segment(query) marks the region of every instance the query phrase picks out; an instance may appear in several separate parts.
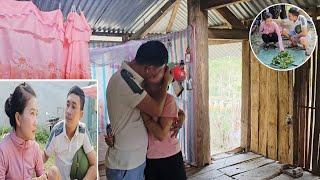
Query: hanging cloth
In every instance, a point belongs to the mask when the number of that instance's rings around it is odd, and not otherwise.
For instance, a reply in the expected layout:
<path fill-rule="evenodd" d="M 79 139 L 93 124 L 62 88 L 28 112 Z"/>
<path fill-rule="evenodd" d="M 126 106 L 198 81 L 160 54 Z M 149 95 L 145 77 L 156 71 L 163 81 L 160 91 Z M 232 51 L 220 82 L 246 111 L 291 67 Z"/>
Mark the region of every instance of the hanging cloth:
<path fill-rule="evenodd" d="M 47 12 L 42 12 L 30 1 L 15 1 L 8 0 L 4 1 L 0 1 L 0 79 L 23 79 L 27 78 L 34 79 L 49 79 L 64 78 L 63 47 L 64 33 L 62 12 L 58 10 Z"/>
<path fill-rule="evenodd" d="M 65 65 L 66 79 L 90 79 L 90 73 L 89 52 L 89 44 L 91 33 L 91 29 L 82 11 L 80 15 L 76 12 L 70 12 L 65 23 L 65 36 L 64 47 Z"/>

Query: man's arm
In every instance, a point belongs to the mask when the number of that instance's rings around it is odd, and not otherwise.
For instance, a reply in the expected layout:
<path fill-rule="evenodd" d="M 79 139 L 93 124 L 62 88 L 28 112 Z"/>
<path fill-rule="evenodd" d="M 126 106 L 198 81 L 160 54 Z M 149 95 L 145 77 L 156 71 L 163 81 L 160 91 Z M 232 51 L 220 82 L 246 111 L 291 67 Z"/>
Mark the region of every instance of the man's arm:
<path fill-rule="evenodd" d="M 259 34 L 262 34 L 265 24 L 265 23 L 266 22 L 262 21 L 259 28 Z"/>
<path fill-rule="evenodd" d="M 85 178 L 84 176 L 84 180 L 92 180 L 97 178 L 97 173 L 96 171 L 97 167 L 96 154 L 94 150 L 93 150 L 87 154 L 87 157 L 89 161 L 90 166 L 87 172 Z"/>
<path fill-rule="evenodd" d="M 170 128 L 172 124 L 173 120 L 173 118 L 165 117 L 160 117 L 160 118 L 158 122 L 153 121 L 153 120 L 150 116 L 143 112 L 141 112 L 142 117 L 144 121 L 144 123 L 149 132 L 151 132 L 159 141 L 163 141 L 165 139 L 169 136 Z"/>
<path fill-rule="evenodd" d="M 302 16 L 300 17 L 299 15 L 298 20 L 302 21 L 301 22 L 301 32 L 296 36 L 301 37 L 306 36 L 308 35 L 307 20 L 304 16 Z"/>
<path fill-rule="evenodd" d="M 137 106 L 140 110 L 150 115 L 151 116 L 159 117 L 162 113 L 163 108 L 164 106 L 167 93 L 161 90 L 161 92 L 159 96 L 159 98 L 155 99 L 151 97 L 151 96 L 147 94 L 145 97 Z"/>
<path fill-rule="evenodd" d="M 55 129 L 53 129 L 50 134 L 50 136 L 48 141 L 43 151 L 41 152 L 42 154 L 43 163 L 47 163 L 46 162 L 49 158 L 54 153 L 55 141 Z"/>
<path fill-rule="evenodd" d="M 153 98 L 149 95 L 147 94 L 145 97 L 137 106 L 140 110 L 150 115 L 151 116 L 157 117 L 161 116 L 165 102 L 167 94 L 167 89 L 168 85 L 172 82 L 173 79 L 170 73 L 170 70 L 167 68 L 165 73 L 163 82 L 159 96 L 157 98 Z"/>
<path fill-rule="evenodd" d="M 185 114 L 183 110 L 181 109 L 179 109 L 178 116 L 178 121 L 172 125 L 171 130 L 171 131 L 175 132 L 170 136 L 172 137 L 176 137 L 179 132 L 180 129 L 184 123 L 185 119 Z"/>
<path fill-rule="evenodd" d="M 298 34 L 298 38 L 299 37 L 307 36 L 308 35 L 308 31 L 307 26 L 302 26 L 301 31 L 302 29 L 301 33 Z"/>
<path fill-rule="evenodd" d="M 49 158 L 49 156 L 45 153 L 44 149 L 42 155 L 43 159 L 43 163 L 47 163 L 46 162 Z"/>

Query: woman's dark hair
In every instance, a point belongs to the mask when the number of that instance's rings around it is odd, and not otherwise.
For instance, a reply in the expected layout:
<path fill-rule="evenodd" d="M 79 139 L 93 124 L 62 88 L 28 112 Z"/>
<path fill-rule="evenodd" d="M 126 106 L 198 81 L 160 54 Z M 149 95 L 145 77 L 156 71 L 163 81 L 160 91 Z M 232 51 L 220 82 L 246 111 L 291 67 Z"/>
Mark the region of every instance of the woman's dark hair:
<path fill-rule="evenodd" d="M 293 7 L 289 9 L 289 13 L 293 14 L 295 16 L 299 16 L 299 12 L 297 8 Z"/>
<path fill-rule="evenodd" d="M 264 21 L 269 18 L 272 18 L 272 14 L 268 12 L 264 12 L 262 16 L 262 17 Z"/>
<path fill-rule="evenodd" d="M 16 128 L 16 122 L 15 115 L 17 111 L 20 114 L 22 114 L 27 104 L 31 97 L 36 97 L 36 95 L 34 91 L 31 86 L 24 82 L 17 86 L 14 91 L 6 101 L 5 104 L 5 111 L 10 120 L 10 124 L 15 130 Z"/>
<path fill-rule="evenodd" d="M 168 63 L 168 53 L 167 49 L 163 43 L 162 42 L 153 40 L 154 41 L 149 41 L 141 45 L 138 49 L 135 59 L 138 64 L 143 65 L 152 65 L 158 67 Z"/>

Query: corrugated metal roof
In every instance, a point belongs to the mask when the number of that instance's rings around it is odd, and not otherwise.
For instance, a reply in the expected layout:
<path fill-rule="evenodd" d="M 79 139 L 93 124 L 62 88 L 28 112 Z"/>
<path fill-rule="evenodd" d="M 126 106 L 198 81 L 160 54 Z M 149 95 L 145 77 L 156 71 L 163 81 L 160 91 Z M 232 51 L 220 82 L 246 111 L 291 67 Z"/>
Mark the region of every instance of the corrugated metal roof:
<path fill-rule="evenodd" d="M 61 9 L 65 17 L 70 12 L 72 5 L 83 10 L 91 27 L 97 30 L 116 33 L 133 33 L 138 31 L 143 25 L 149 21 L 152 16 L 156 14 L 165 3 L 170 0 L 93 0 L 32 0 L 42 11 L 50 11 L 59 8 L 59 3 L 61 3 Z M 290 3 L 302 7 L 314 7 L 320 4 L 319 0 L 260 0 L 253 0 L 232 4 L 227 6 L 230 10 L 233 13 L 241 20 L 253 19 L 261 10 L 270 5 L 281 2 Z M 187 27 L 187 0 L 181 0 L 173 26 L 171 31 L 181 31 Z M 225 19 L 214 9 L 208 10 L 208 26 L 220 26 L 226 24 Z M 155 25 L 151 31 L 151 33 L 165 33 L 167 25 L 168 25 L 172 11 L 171 9 L 158 24 Z"/>
<path fill-rule="evenodd" d="M 187 4 L 186 0 L 182 0 L 181 2 L 180 0 L 178 11 L 177 9 L 176 17 L 173 24 L 172 29 L 173 32 L 181 31 L 187 28 Z M 169 11 L 166 16 L 164 16 L 162 20 L 157 23 L 150 32 L 151 33 L 166 33 L 166 29 L 168 25 L 172 14 L 173 8 Z"/>
<path fill-rule="evenodd" d="M 113 32 L 121 32 L 130 33 L 138 31 L 157 11 L 169 0 L 129 0 L 79 0 L 58 0 L 54 1 L 50 0 L 33 0 L 34 4 L 36 4 L 40 10 L 45 11 L 51 11 L 59 8 L 59 3 L 61 3 L 61 9 L 65 17 L 67 16 L 71 9 L 74 4 L 77 10 L 81 9 L 84 13 L 90 25 L 93 29 L 106 30 Z"/>
<path fill-rule="evenodd" d="M 187 6 L 187 2 L 186 0 L 182 0 L 180 3 L 175 20 L 173 24 L 172 31 L 175 32 L 180 31 L 186 29 L 187 25 L 187 19 L 188 15 Z"/>
<path fill-rule="evenodd" d="M 303 8 L 308 8 L 315 7 L 320 5 L 320 1 L 318 0 L 251 0 L 253 1 L 249 1 L 232 4 L 227 6 L 230 10 L 233 13 L 241 20 L 253 19 L 261 11 L 267 7 L 278 3 L 289 3 L 297 6 Z"/>
<path fill-rule="evenodd" d="M 152 29 L 149 33 L 166 33 L 166 29 L 170 20 L 172 14 L 172 10 L 169 12 L 163 17 L 162 18 Z"/>
<path fill-rule="evenodd" d="M 218 10 L 213 9 L 209 11 L 208 12 L 208 25 L 211 26 L 220 26 L 226 24 L 226 22 L 224 18 L 216 11 Z"/>
<path fill-rule="evenodd" d="M 187 28 L 187 19 L 188 15 L 187 0 L 181 0 L 179 6 L 174 23 L 172 29 L 173 32 L 181 31 Z M 217 26 L 224 25 L 225 23 L 225 21 L 223 17 L 215 10 L 212 10 L 208 12 L 208 22 L 209 26 Z M 154 27 L 150 32 L 151 33 L 166 33 L 166 28 L 168 24 L 173 10 L 169 10 L 171 11 L 159 22 Z M 170 15 L 170 16 L 168 15 L 169 13 Z"/>

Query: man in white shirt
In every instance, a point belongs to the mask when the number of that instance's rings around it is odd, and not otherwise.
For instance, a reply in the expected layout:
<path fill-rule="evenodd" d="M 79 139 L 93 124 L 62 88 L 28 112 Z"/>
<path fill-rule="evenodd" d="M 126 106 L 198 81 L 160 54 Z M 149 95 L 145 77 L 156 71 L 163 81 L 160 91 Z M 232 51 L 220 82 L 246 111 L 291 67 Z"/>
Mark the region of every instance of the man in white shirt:
<path fill-rule="evenodd" d="M 308 34 L 308 31 L 307 20 L 304 16 L 300 14 L 297 8 L 293 7 L 289 9 L 289 11 L 288 16 L 289 20 L 293 22 L 293 25 L 290 31 L 286 29 L 283 30 L 283 34 L 288 37 L 291 42 L 293 47 L 297 46 L 299 42 L 299 44 L 301 44 L 306 51 L 306 55 L 309 56 L 311 52 L 310 51 L 308 47 L 308 45 L 310 41 L 310 34 Z"/>
<path fill-rule="evenodd" d="M 134 60 L 130 62 L 124 62 L 121 67 L 111 78 L 108 84 L 107 93 L 108 112 L 114 136 L 114 145 L 108 149 L 106 156 L 107 174 L 108 180 L 132 180 L 140 180 L 144 178 L 144 172 L 148 140 L 147 132 L 140 115 L 140 110 L 152 116 L 159 117 L 162 113 L 167 93 L 168 84 L 172 82 L 172 77 L 166 65 L 168 61 L 168 52 L 165 46 L 159 41 L 148 41 L 140 46 Z M 161 90 L 158 99 L 154 99 L 146 93 L 142 86 L 143 81 L 149 79 L 163 79 Z M 160 78 L 154 78 L 160 76 Z"/>
<path fill-rule="evenodd" d="M 61 175 L 62 179 L 69 180 L 70 178 L 70 171 L 74 156 L 79 149 L 83 146 L 84 151 L 89 161 L 90 166 L 88 170 L 84 179 L 96 179 L 97 175 L 96 154 L 92 145 L 90 137 L 87 129 L 84 123 L 80 122 L 80 121 L 84 114 L 83 109 L 85 101 L 85 97 L 84 93 L 80 87 L 74 85 L 69 91 L 67 96 L 67 100 L 65 112 L 65 120 L 62 121 L 56 124 L 52 130 L 44 151 L 44 162 L 46 162 L 50 156 L 55 155 L 55 163 L 59 170 Z"/>

